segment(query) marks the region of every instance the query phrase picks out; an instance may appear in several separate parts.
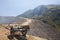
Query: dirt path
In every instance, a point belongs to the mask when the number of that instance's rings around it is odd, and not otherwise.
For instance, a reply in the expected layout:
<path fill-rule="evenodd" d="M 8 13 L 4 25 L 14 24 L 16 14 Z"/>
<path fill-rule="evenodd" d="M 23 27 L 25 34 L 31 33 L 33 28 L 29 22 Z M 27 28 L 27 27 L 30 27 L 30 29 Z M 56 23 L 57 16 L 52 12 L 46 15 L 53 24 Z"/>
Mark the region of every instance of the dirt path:
<path fill-rule="evenodd" d="M 22 25 L 28 25 L 33 21 L 31 19 L 25 18 L 26 20 L 27 21 L 21 24 Z"/>

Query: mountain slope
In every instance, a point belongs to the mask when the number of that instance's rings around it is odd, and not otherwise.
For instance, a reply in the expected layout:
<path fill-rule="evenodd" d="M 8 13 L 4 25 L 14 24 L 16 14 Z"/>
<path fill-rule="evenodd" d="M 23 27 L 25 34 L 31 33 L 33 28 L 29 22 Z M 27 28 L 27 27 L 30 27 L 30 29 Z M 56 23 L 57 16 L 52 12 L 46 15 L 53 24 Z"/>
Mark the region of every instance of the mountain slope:
<path fill-rule="evenodd" d="M 50 25 L 46 24 L 39 20 L 35 20 L 33 18 L 30 24 L 30 32 L 29 30 L 28 34 L 42 38 L 45 38 L 49 40 L 60 40 L 59 36 L 60 38 L 60 33 L 53 29 Z"/>
<path fill-rule="evenodd" d="M 32 10 L 29 10 L 27 11 L 22 14 L 17 16 L 18 17 L 27 17 L 25 18 L 29 17 L 32 17 L 33 15 L 32 14 Z M 30 16 L 27 16 L 28 15 Z"/>
<path fill-rule="evenodd" d="M 44 11 L 45 13 L 47 9 L 46 6 L 42 5 L 35 8 L 36 9 L 29 10 L 20 15 L 16 16 L 19 17 L 25 17 L 30 18 L 37 15 L 42 15 Z"/>
<path fill-rule="evenodd" d="M 50 25 L 59 31 L 60 31 L 60 5 L 43 5 L 39 6 L 32 10 L 32 13 L 29 13 L 30 11 L 28 13 L 24 13 L 21 15 L 17 17 L 24 17 L 29 16 L 26 18 L 30 18 L 42 20 L 43 22 L 49 24 Z M 25 14 L 30 14 L 31 16 L 31 17 L 28 15 Z M 26 15 L 23 15 L 24 14 Z"/>
<path fill-rule="evenodd" d="M 37 19 L 39 19 L 48 24 L 49 24 L 55 28 L 59 31 L 60 31 L 60 6 L 58 6 L 54 7 L 56 6 L 50 8 L 50 6 L 47 11 L 48 12 L 46 12 L 42 15 L 43 16 Z"/>

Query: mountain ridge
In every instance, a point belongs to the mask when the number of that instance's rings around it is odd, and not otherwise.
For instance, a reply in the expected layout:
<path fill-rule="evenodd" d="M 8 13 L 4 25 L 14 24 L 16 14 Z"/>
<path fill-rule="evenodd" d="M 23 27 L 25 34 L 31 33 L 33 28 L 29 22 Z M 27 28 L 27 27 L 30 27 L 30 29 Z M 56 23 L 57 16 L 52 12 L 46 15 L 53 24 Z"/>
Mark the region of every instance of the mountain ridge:
<path fill-rule="evenodd" d="M 27 18 L 37 19 L 43 21 L 44 23 L 46 23 L 52 26 L 53 27 L 60 31 L 60 5 L 42 5 L 35 8 L 34 9 L 32 9 L 32 13 L 31 14 L 29 13 L 30 11 L 27 13 L 23 13 L 21 16 L 18 16 L 18 17 L 26 17 Z M 23 14 L 25 14 L 24 16 Z M 31 17 L 30 16 L 31 15 Z M 27 15 L 26 15 L 27 14 Z M 30 14 L 30 15 L 29 14 Z M 23 15 L 23 16 L 22 15 Z M 27 16 L 27 17 L 26 17 Z"/>

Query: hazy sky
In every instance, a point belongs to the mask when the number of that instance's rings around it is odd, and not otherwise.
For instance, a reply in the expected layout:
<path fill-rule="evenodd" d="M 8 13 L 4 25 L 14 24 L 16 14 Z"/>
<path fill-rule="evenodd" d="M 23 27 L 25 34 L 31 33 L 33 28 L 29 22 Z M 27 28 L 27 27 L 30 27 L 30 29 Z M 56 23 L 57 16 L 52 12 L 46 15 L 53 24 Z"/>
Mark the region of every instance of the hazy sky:
<path fill-rule="evenodd" d="M 40 5 L 53 4 L 60 4 L 60 0 L 0 0 L 0 16 L 16 16 L 30 9 L 32 9 Z"/>

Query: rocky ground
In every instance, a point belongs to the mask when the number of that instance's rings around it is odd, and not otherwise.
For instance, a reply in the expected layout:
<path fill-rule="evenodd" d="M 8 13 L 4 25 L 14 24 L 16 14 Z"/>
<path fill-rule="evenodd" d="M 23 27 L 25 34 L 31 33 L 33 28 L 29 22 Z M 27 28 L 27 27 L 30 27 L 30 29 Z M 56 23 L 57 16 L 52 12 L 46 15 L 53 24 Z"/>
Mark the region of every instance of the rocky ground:
<path fill-rule="evenodd" d="M 44 23 L 39 20 L 29 19 L 25 19 L 28 20 L 20 25 L 28 25 L 29 23 L 30 27 L 30 31 L 28 31 L 27 36 L 27 40 L 60 40 L 60 33 L 56 31 L 49 25 Z M 5 29 L 4 27 L 0 26 L 0 40 L 8 40 L 7 35 L 9 35 L 9 30 Z M 14 39 L 16 40 L 16 38 Z"/>
<path fill-rule="evenodd" d="M 7 36 L 9 35 L 9 30 L 4 29 L 6 28 L 1 27 L 0 30 L 0 40 L 9 40 Z M 48 40 L 46 39 L 37 37 L 29 35 L 27 35 L 26 39 L 29 40 Z M 15 37 L 14 40 L 17 40 Z M 23 40 L 25 40 L 24 38 Z"/>
<path fill-rule="evenodd" d="M 32 23 L 31 21 L 30 26 L 31 30 L 29 32 L 30 35 L 37 36 L 41 38 L 45 38 L 49 40 L 60 40 L 60 32 L 58 32 L 52 28 L 53 27 L 49 25 L 42 22 L 43 21 L 37 20 L 32 19 Z"/>

